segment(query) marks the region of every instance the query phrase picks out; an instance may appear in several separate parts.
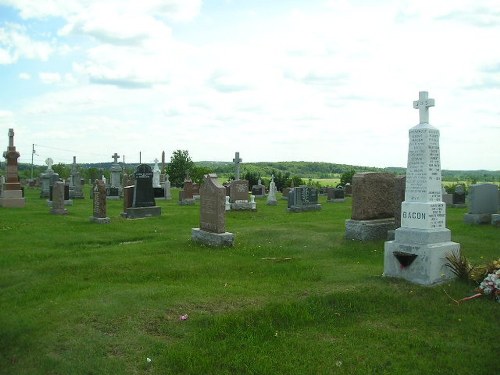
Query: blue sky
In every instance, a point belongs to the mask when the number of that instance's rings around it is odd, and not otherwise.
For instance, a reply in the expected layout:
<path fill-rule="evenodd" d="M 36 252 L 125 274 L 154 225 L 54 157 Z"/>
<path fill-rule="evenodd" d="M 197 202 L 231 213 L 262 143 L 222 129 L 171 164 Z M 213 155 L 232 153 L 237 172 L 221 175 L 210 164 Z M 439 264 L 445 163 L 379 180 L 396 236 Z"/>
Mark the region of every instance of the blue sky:
<path fill-rule="evenodd" d="M 148 162 L 179 149 L 187 149 L 194 160 L 230 161 L 238 150 L 244 162 L 269 161 L 319 161 L 382 167 L 407 165 L 408 130 L 418 123 L 418 111 L 411 106 L 423 89 L 437 102 L 430 110 L 430 123 L 441 131 L 441 161 L 443 169 L 500 169 L 500 13 L 500 5 L 497 0 L 415 1 L 319 0 L 297 1 L 229 0 L 144 0 L 138 1 L 0 0 L 0 131 L 6 148 L 8 128 L 15 129 L 15 143 L 23 162 L 31 162 L 32 143 L 36 145 L 35 163 L 42 164 L 49 156 L 56 162 L 70 163 L 74 154 L 79 162 L 110 161 L 114 152 L 126 157 L 126 162 Z"/>

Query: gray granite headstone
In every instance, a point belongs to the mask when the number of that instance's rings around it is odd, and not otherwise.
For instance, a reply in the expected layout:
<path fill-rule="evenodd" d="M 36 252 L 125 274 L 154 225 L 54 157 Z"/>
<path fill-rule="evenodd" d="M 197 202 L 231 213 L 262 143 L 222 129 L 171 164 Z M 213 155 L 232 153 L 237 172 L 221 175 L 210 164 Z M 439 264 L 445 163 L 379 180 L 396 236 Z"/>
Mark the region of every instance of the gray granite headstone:
<path fill-rule="evenodd" d="M 498 201 L 499 197 L 497 185 L 489 183 L 484 183 L 482 184 L 476 184 L 471 186 L 469 190 L 468 203 L 468 213 L 464 215 L 464 220 L 466 223 L 479 224 L 489 224 L 491 221 L 491 215 L 497 213 L 498 207 Z"/>
<path fill-rule="evenodd" d="M 67 210 L 64 207 L 65 202 L 64 195 L 65 185 L 63 181 L 58 181 L 54 183 L 52 190 L 52 206 L 50 212 L 57 215 L 63 215 L 67 214 Z"/>
<path fill-rule="evenodd" d="M 232 246 L 234 241 L 234 235 L 225 231 L 225 188 L 219 183 L 215 174 L 205 175 L 204 181 L 200 189 L 200 228 L 192 228 L 192 240 L 212 246 Z"/>

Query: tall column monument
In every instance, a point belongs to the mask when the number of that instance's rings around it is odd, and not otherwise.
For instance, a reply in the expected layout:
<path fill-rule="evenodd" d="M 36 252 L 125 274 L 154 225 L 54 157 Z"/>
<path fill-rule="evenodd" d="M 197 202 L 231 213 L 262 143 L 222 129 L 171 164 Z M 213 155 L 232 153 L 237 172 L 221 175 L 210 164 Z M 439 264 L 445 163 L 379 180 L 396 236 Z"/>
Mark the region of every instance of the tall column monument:
<path fill-rule="evenodd" d="M 447 265 L 446 256 L 450 253 L 460 251 L 460 244 L 451 241 L 451 232 L 446 227 L 446 206 L 442 199 L 440 155 L 439 142 L 439 130 L 433 126 L 429 124 L 429 108 L 435 105 L 434 99 L 428 99 L 428 92 L 419 92 L 419 100 L 413 102 L 413 107 L 419 110 L 420 123 L 409 130 L 409 146 L 406 176 L 405 199 L 401 207 L 401 227 L 395 230 L 395 240 L 386 242 L 384 254 L 384 276 L 403 278 L 417 284 L 428 285 L 444 282 L 454 276 Z"/>
<path fill-rule="evenodd" d="M 3 154 L 3 155 L 6 160 L 6 181 L 3 187 L 0 199 L 0 206 L 5 207 L 25 207 L 25 200 L 19 179 L 18 170 L 18 164 L 17 159 L 19 158 L 20 154 L 14 145 L 14 133 L 13 129 L 9 129 L 8 135 L 9 137 L 9 145 L 7 149 Z"/>

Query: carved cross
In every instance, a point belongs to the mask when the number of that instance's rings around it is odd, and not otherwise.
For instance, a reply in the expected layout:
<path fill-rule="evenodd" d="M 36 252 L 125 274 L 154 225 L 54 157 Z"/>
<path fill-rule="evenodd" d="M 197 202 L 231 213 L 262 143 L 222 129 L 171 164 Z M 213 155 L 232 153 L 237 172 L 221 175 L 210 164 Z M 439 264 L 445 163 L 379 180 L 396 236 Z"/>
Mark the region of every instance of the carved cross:
<path fill-rule="evenodd" d="M 429 99 L 428 96 L 428 92 L 424 91 L 420 91 L 419 94 L 419 100 L 413 102 L 413 106 L 415 109 L 419 109 L 419 114 L 420 124 L 427 123 L 429 123 L 429 112 L 428 108 L 433 106 L 436 104 L 435 103 L 434 99 Z"/>
<path fill-rule="evenodd" d="M 117 163 L 117 159 L 121 157 L 115 152 L 113 156 L 112 154 L 112 158 L 114 159 L 114 163 Z"/>
<path fill-rule="evenodd" d="M 8 133 L 9 139 L 9 147 L 14 147 L 14 130 L 11 128 L 10 128 Z"/>
<path fill-rule="evenodd" d="M 239 165 L 242 161 L 243 160 L 239 158 L 239 152 L 235 152 L 235 157 L 233 160 L 236 166 L 236 174 L 235 179 L 238 180 L 240 179 L 240 165 Z"/>

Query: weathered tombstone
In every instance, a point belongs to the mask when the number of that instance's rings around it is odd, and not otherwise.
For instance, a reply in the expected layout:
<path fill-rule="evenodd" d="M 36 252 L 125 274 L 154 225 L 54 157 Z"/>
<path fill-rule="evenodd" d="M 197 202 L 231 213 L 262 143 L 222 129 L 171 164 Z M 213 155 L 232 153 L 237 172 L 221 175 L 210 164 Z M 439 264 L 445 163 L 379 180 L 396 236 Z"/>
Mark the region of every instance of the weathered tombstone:
<path fill-rule="evenodd" d="M 225 231 L 225 188 L 219 183 L 215 174 L 205 175 L 204 181 L 200 189 L 200 228 L 192 228 L 192 240 L 211 246 L 232 246 L 234 242 L 234 234 Z"/>
<path fill-rule="evenodd" d="M 84 199 L 84 196 L 82 186 L 82 181 L 76 162 L 76 156 L 73 156 L 73 163 L 71 169 L 71 173 L 69 183 L 69 199 Z"/>
<path fill-rule="evenodd" d="M 346 183 L 345 187 L 344 185 L 344 190 L 345 196 L 352 196 L 352 185 L 350 183 Z"/>
<path fill-rule="evenodd" d="M 396 176 L 394 180 L 394 188 L 393 207 L 394 225 L 394 229 L 389 230 L 388 233 L 387 240 L 394 240 L 395 236 L 395 229 L 401 227 L 401 205 L 404 200 L 405 194 L 406 176 Z"/>
<path fill-rule="evenodd" d="M 90 219 L 93 223 L 106 224 L 110 222 L 110 218 L 107 216 L 107 212 L 106 207 L 107 201 L 106 188 L 103 182 L 99 180 L 95 180 L 95 183 L 93 189 L 94 192 L 93 197 L 93 215 Z"/>
<path fill-rule="evenodd" d="M 192 185 L 192 189 L 193 199 L 198 200 L 200 199 L 200 185 L 196 183 L 193 183 Z"/>
<path fill-rule="evenodd" d="M 235 163 L 235 168 L 236 166 L 235 173 L 235 180 L 239 180 L 240 178 L 240 164 L 242 161 L 242 160 L 239 156 L 239 152 L 235 152 L 235 158 L 233 159 L 233 163 Z"/>
<path fill-rule="evenodd" d="M 445 227 L 446 221 L 446 207 L 441 195 L 441 174 L 439 140 L 439 130 L 429 124 L 428 115 L 428 108 L 434 105 L 434 100 L 427 97 L 427 92 L 420 92 L 418 101 L 414 101 L 414 108 L 418 108 L 420 113 L 420 123 L 409 130 L 409 147 L 406 180 L 405 200 L 402 204 L 401 212 L 401 227 L 395 230 L 395 240 L 385 242 L 384 257 L 384 276 L 403 278 L 416 284 L 429 285 L 442 282 L 454 277 L 448 265 L 446 256 L 451 253 L 460 254 L 460 244 L 451 241 L 451 232 Z"/>
<path fill-rule="evenodd" d="M 492 215 L 497 213 L 498 207 L 498 186 L 491 183 L 483 183 L 481 184 L 475 184 L 470 187 L 468 198 L 468 212 L 464 217 L 464 222 L 471 224 L 489 224 L 492 220 Z"/>
<path fill-rule="evenodd" d="M 184 180 L 183 189 L 184 190 L 179 191 L 179 204 L 182 205 L 194 205 L 195 203 L 193 188 L 193 183 L 191 179 L 188 174 Z"/>
<path fill-rule="evenodd" d="M 276 185 L 274 181 L 274 175 L 272 175 L 269 187 L 269 193 L 268 195 L 266 204 L 269 205 L 273 206 L 277 205 L 277 201 L 276 194 L 277 190 Z"/>
<path fill-rule="evenodd" d="M 154 160 L 155 164 L 153 168 L 153 188 L 161 188 L 160 179 L 161 172 L 159 167 L 158 164 L 159 160 L 157 159 Z"/>
<path fill-rule="evenodd" d="M 133 185 L 128 185 L 130 186 L 125 186 L 123 190 L 123 213 L 120 215 L 126 218 L 127 216 L 126 211 L 127 213 L 127 209 L 133 207 L 133 202 L 134 190 L 135 186 Z"/>
<path fill-rule="evenodd" d="M 40 198 L 49 198 L 50 194 L 50 186 L 51 186 L 57 181 L 59 181 L 59 175 L 52 170 L 53 160 L 50 158 L 46 158 L 45 162 L 47 166 L 47 170 L 43 173 L 41 175 L 41 187 Z"/>
<path fill-rule="evenodd" d="M 133 192 L 132 207 L 125 208 L 125 217 L 131 219 L 149 217 L 161 215 L 161 207 L 156 206 L 153 190 L 152 181 L 153 174 L 150 166 L 146 164 L 140 164 L 136 169 L 134 175 L 136 183 Z M 124 200 L 124 206 L 125 204 L 125 198 Z"/>
<path fill-rule="evenodd" d="M 3 155 L 6 160 L 6 177 L 5 182 L 2 187 L 2 192 L 0 198 L 0 207 L 16 207 L 20 208 L 25 207 L 25 199 L 23 195 L 23 191 L 19 180 L 17 159 L 19 158 L 20 154 L 14 145 L 14 132 L 12 128 L 8 131 L 9 141 L 9 145 L 7 149 L 3 154 Z"/>
<path fill-rule="evenodd" d="M 332 203 L 346 202 L 345 201 L 345 192 L 343 187 L 340 186 L 336 188 L 326 188 L 327 202 Z"/>
<path fill-rule="evenodd" d="M 346 220 L 346 238 L 349 239 L 365 241 L 374 240 L 387 239 L 388 231 L 395 229 L 394 211 L 393 206 L 395 180 L 394 175 L 387 173 L 366 172 L 364 173 L 356 173 L 353 177 L 352 182 L 352 212 L 351 219 Z"/>
<path fill-rule="evenodd" d="M 462 208 L 466 207 L 466 196 L 465 187 L 462 185 L 457 185 L 453 194 L 453 202 L 452 207 L 458 208 Z"/>
<path fill-rule="evenodd" d="M 56 182 L 55 182 L 52 188 L 53 189 L 52 196 L 52 203 L 50 213 L 58 215 L 64 215 L 68 213 L 66 209 L 63 207 L 65 206 L 64 201 L 65 201 L 64 196 L 64 189 L 65 185 L 63 181 L 58 181 Z"/>
<path fill-rule="evenodd" d="M 248 180 L 236 180 L 231 182 L 230 189 L 230 194 L 231 210 L 242 211 L 253 211 L 256 209 L 255 202 L 249 202 L 249 185 Z"/>
<path fill-rule="evenodd" d="M 321 210 L 321 206 L 318 202 L 318 189 L 312 187 L 306 186 L 301 186 L 293 188 L 289 193 L 288 206 L 288 212 L 295 212 L 314 211 Z"/>
<path fill-rule="evenodd" d="M 291 191 L 291 188 L 287 187 L 288 188 L 283 188 L 282 191 L 282 199 L 284 199 L 288 200 L 288 196 L 290 191 Z"/>
<path fill-rule="evenodd" d="M 64 205 L 67 206 L 71 206 L 73 205 L 73 201 L 70 197 L 70 186 L 66 183 L 63 180 L 64 186 Z M 53 203 L 53 197 L 54 185 L 49 186 L 49 197 L 47 201 L 48 206 L 52 207 Z"/>
<path fill-rule="evenodd" d="M 165 177 L 166 177 L 164 185 L 164 195 L 166 200 L 170 200 L 172 199 L 171 194 L 171 183 L 169 180 L 169 176 L 167 173 Z"/>
<path fill-rule="evenodd" d="M 262 185 L 261 179 L 259 179 L 257 185 L 253 185 L 252 188 L 252 195 L 253 195 L 257 198 L 264 197 L 266 194 L 266 190 L 264 185 Z"/>
<path fill-rule="evenodd" d="M 112 156 L 114 161 L 110 169 L 110 181 L 106 191 L 107 195 L 107 199 L 114 200 L 119 200 L 123 193 L 122 192 L 123 187 L 121 180 L 122 167 L 119 165 L 118 161 L 119 155 L 115 152 Z M 106 186 L 106 181 L 103 176 L 103 181 Z"/>
<path fill-rule="evenodd" d="M 445 203 L 447 207 L 451 207 L 453 204 L 453 194 L 446 193 L 448 192 L 446 190 L 443 186 L 442 191 L 442 199 L 444 203 Z"/>

